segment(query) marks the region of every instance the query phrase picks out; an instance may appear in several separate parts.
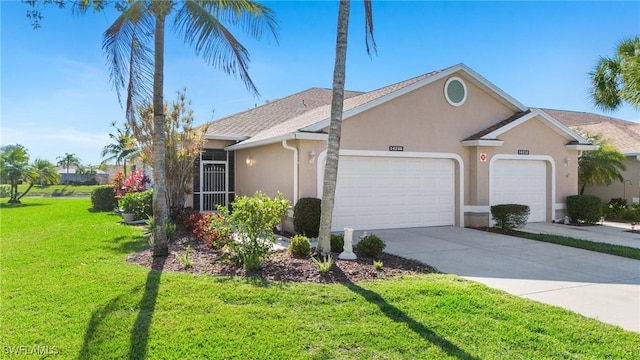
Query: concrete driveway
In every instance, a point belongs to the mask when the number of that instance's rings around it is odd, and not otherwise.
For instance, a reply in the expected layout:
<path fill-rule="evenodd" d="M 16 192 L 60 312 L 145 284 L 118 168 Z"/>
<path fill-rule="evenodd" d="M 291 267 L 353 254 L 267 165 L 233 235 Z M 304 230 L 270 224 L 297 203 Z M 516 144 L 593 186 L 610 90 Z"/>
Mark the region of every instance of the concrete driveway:
<path fill-rule="evenodd" d="M 458 227 L 431 227 L 421 228 L 378 230 L 372 232 L 386 241 L 386 252 L 424 262 L 435 267 L 442 272 L 455 274 L 522 297 L 565 308 L 580 314 L 636 332 L 640 332 L 640 261 L 589 251 Z M 363 233 L 355 232 L 354 240 Z"/>

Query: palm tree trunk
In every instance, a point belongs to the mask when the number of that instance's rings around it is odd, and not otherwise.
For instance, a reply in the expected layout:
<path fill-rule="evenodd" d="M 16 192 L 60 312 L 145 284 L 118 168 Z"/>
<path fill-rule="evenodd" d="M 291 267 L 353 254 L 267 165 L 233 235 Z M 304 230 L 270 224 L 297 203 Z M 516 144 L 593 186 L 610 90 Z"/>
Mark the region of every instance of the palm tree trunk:
<path fill-rule="evenodd" d="M 163 101 L 163 79 L 164 57 L 164 31 L 166 15 L 171 6 L 171 2 L 154 2 L 154 11 L 156 19 L 154 45 L 154 65 L 153 102 L 154 117 L 153 126 L 153 149 L 154 165 L 153 169 L 154 181 L 153 204 L 154 226 L 154 241 L 153 256 L 164 256 L 168 255 L 168 247 L 166 233 L 166 194 L 165 171 L 165 137 Z"/>
<path fill-rule="evenodd" d="M 324 255 L 328 254 L 330 250 L 330 241 L 332 217 L 334 203 L 337 178 L 343 108 L 347 44 L 347 39 L 350 5 L 349 0 L 341 0 L 339 6 L 336 46 L 336 55 L 334 67 L 333 82 L 333 89 L 331 109 L 331 118 L 328 138 L 326 163 L 324 172 L 322 204 L 318 246 L 319 250 Z"/>

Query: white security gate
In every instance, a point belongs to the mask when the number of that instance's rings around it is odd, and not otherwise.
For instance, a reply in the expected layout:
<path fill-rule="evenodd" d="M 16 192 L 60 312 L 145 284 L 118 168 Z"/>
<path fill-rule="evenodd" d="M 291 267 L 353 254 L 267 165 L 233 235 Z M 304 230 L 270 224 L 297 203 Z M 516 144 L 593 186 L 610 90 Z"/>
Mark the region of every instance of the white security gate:
<path fill-rule="evenodd" d="M 347 156 L 341 155 L 340 159 L 332 226 L 333 231 L 339 231 L 346 227 L 362 230 L 411 227 L 453 225 L 455 221 L 455 168 L 453 160 L 447 159 L 389 157 L 361 156 Z"/>
<path fill-rule="evenodd" d="M 493 166 L 491 177 L 491 205 L 504 204 L 511 203 L 528 205 L 530 208 L 529 222 L 542 222 L 546 221 L 547 208 L 547 166 L 545 161 L 531 160 L 497 160 Z"/>
<path fill-rule="evenodd" d="M 215 211 L 219 205 L 228 206 L 228 188 L 229 190 L 227 173 L 228 171 L 228 166 L 226 161 L 200 161 L 200 211 L 207 212 Z"/>

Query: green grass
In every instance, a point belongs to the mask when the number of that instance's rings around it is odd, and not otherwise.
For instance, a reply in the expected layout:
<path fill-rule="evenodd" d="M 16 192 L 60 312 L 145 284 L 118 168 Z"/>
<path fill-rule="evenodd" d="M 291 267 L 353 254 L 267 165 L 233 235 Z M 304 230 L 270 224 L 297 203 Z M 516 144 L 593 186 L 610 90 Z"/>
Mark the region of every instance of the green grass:
<path fill-rule="evenodd" d="M 101 185 L 34 185 L 25 197 L 90 197 L 92 190 Z M 18 190 L 21 194 L 28 188 L 28 184 L 22 184 L 18 186 Z"/>
<path fill-rule="evenodd" d="M 634 259 L 640 260 L 640 249 L 636 248 L 619 245 L 596 242 L 569 237 L 549 234 L 537 234 L 517 231 L 516 237 L 517 236 L 529 239 L 567 246 L 608 254 Z"/>
<path fill-rule="evenodd" d="M 513 296 L 451 275 L 433 274 L 346 285 L 330 285 L 266 282 L 256 278 L 244 279 L 155 272 L 125 262 L 126 255 L 148 246 L 139 229 L 118 224 L 119 218 L 109 213 L 91 213 L 89 199 L 24 199 L 24 206 L 3 206 L 0 210 L 0 342 L 3 347 L 1 358 L 24 358 L 24 352 L 47 348 L 62 358 L 129 359 L 197 359 L 201 358 L 274 359 L 332 359 L 336 358 L 379 359 L 576 359 L 640 359 L 640 335 L 556 308 Z M 10 350 L 24 345 L 22 356 L 12 355 Z"/>

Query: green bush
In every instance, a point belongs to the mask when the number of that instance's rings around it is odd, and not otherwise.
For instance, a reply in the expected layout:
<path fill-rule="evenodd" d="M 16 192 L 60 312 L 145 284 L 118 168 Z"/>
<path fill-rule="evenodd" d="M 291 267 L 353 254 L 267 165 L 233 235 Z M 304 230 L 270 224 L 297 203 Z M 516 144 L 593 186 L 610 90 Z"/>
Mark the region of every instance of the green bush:
<path fill-rule="evenodd" d="M 607 205 L 608 209 L 604 212 L 607 218 L 616 219 L 622 219 L 627 209 L 627 200 L 622 198 L 612 198 Z"/>
<path fill-rule="evenodd" d="M 117 205 L 117 201 L 115 197 L 115 191 L 113 185 L 104 185 L 106 186 L 101 186 L 94 189 L 91 194 L 91 199 L 94 210 L 99 211 L 113 211 Z"/>
<path fill-rule="evenodd" d="M 233 211 L 231 214 L 225 206 L 219 206 L 218 210 L 226 222 L 236 228 L 237 241 L 232 241 L 228 244 L 232 252 L 232 258 L 246 270 L 252 271 L 259 269 L 262 262 L 270 252 L 275 240 L 275 236 L 272 230 L 282 220 L 290 206 L 290 202 L 280 193 L 273 199 L 260 192 L 256 192 L 253 197 L 239 196 L 232 204 Z"/>
<path fill-rule="evenodd" d="M 9 184 L 0 184 L 0 198 L 9 197 L 10 197 L 11 187 Z"/>
<path fill-rule="evenodd" d="M 636 209 L 626 209 L 622 211 L 619 213 L 621 219 L 627 222 L 634 223 L 636 223 L 640 221 L 640 212 Z"/>
<path fill-rule="evenodd" d="M 306 256 L 310 255 L 311 251 L 311 245 L 309 239 L 305 236 L 301 235 L 297 235 L 290 239 L 290 243 L 288 247 L 288 251 L 290 255 L 297 256 Z"/>
<path fill-rule="evenodd" d="M 374 234 L 370 234 L 365 236 L 357 243 L 356 248 L 357 253 L 361 256 L 369 258 L 377 258 L 382 252 L 386 246 L 383 240 Z"/>
<path fill-rule="evenodd" d="M 343 252 L 344 248 L 344 235 L 342 234 L 331 234 L 330 243 L 331 252 L 335 252 L 339 253 Z"/>
<path fill-rule="evenodd" d="M 598 197 L 591 195 L 575 195 L 567 197 L 567 213 L 573 223 L 582 222 L 588 224 L 595 224 L 599 222 L 602 215 L 602 207 L 600 199 Z"/>
<path fill-rule="evenodd" d="M 119 203 L 123 213 L 131 213 L 135 214 L 135 220 L 143 220 L 154 214 L 153 213 L 152 201 L 153 197 L 153 189 L 142 192 L 134 192 L 125 194 Z"/>
<path fill-rule="evenodd" d="M 316 198 L 307 198 L 309 197 L 299 199 L 294 208 L 294 219 L 293 217 L 294 230 L 297 234 L 301 234 L 310 238 L 317 238 L 319 231 L 321 208 L 321 200 Z"/>
<path fill-rule="evenodd" d="M 490 209 L 492 218 L 495 222 L 497 226 L 504 230 L 511 230 L 515 228 L 520 228 L 526 225 L 530 211 L 529 206 L 520 204 L 501 204 L 497 205 L 493 205 Z"/>

